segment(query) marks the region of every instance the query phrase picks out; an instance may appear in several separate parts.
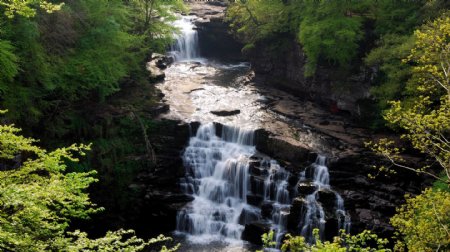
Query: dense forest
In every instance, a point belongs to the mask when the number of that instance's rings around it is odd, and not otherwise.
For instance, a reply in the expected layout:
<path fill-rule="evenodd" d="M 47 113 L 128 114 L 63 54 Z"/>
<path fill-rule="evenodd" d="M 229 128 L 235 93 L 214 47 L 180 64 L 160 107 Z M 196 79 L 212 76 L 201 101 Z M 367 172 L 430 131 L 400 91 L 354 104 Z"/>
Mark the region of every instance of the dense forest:
<path fill-rule="evenodd" d="M 178 31 L 173 24 L 178 14 L 189 12 L 182 0 L 78 0 L 56 1 L 32 0 L 0 0 L 0 201 L 0 251 L 140 251 L 171 239 L 162 235 L 152 239 L 138 238 L 130 226 L 106 225 L 104 220 L 98 222 L 105 227 L 88 228 L 105 211 L 112 219 L 125 212 L 136 196 L 129 186 L 140 171 L 156 169 L 154 148 L 147 139 L 158 139 L 159 132 L 170 127 L 163 121 L 157 121 L 141 111 L 158 106 L 161 99 L 145 66 L 152 53 L 167 53 Z M 406 195 L 406 200 L 391 219 L 396 237 L 381 238 L 369 231 L 353 235 L 343 233 L 332 241 L 322 241 L 316 231 L 315 244 L 307 243 L 303 237 L 287 235 L 280 249 L 286 251 L 450 251 L 450 2 L 443 0 L 393 1 L 387 0 L 337 1 L 277 0 L 241 0 L 227 2 L 226 21 L 234 38 L 243 44 L 243 56 L 253 54 L 262 47 L 269 48 L 275 58 L 293 40 L 302 48 L 306 61 L 302 74 L 306 80 L 318 79 L 322 68 L 331 69 L 339 83 L 346 83 L 354 74 L 370 72 L 371 79 L 366 116 L 361 124 L 373 131 L 393 136 L 395 140 L 384 138 L 366 142 L 368 148 L 386 160 L 389 164 L 373 169 L 379 176 L 394 173 L 398 169 L 407 169 L 432 178 L 433 184 L 418 195 Z M 268 248 L 276 245 L 273 231 L 262 236 L 263 245 Z M 412 167 L 407 155 L 418 155 L 423 161 Z M 162 246 L 161 251 L 176 251 L 179 245 L 168 248 Z M 355 87 L 343 84 L 342 88 L 350 90 Z M 160 138 L 156 148 L 166 140 Z"/>

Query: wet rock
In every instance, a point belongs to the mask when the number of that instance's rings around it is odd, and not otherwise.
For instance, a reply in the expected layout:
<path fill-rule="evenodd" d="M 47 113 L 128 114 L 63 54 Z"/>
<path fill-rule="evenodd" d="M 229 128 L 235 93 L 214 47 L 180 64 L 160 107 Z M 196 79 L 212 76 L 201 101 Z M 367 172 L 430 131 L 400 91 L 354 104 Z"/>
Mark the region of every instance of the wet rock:
<path fill-rule="evenodd" d="M 247 203 L 251 205 L 258 206 L 260 205 L 263 200 L 262 196 L 254 194 L 248 194 L 246 200 L 247 198 Z"/>
<path fill-rule="evenodd" d="M 339 223 L 337 218 L 333 216 L 332 218 L 327 218 L 325 224 L 325 231 L 326 229 L 325 236 L 325 240 L 326 240 L 330 241 L 334 239 L 332 238 L 336 236 L 339 234 Z"/>
<path fill-rule="evenodd" d="M 304 148 L 300 146 L 295 146 L 281 139 L 272 137 L 270 133 L 263 129 L 259 129 L 255 131 L 255 142 L 257 150 L 258 150 L 274 158 L 294 163 L 300 167 L 305 166 L 310 163 L 311 155 L 316 156 L 316 154 L 312 153 L 311 150 Z"/>
<path fill-rule="evenodd" d="M 150 77 L 152 80 L 159 81 L 164 79 L 165 78 L 165 74 L 163 70 L 170 64 L 173 62 L 173 59 L 167 56 L 161 54 L 153 53 L 151 57 L 151 60 L 147 63 L 146 68 L 150 73 Z"/>
<path fill-rule="evenodd" d="M 318 200 L 322 205 L 325 210 L 331 210 L 335 207 L 337 198 L 336 199 L 336 194 L 332 190 L 324 188 L 320 188 L 318 192 Z"/>
<path fill-rule="evenodd" d="M 294 187 L 295 187 L 299 179 L 298 176 L 296 176 L 292 174 L 291 175 L 288 179 L 288 182 L 289 186 L 293 188 Z"/>
<path fill-rule="evenodd" d="M 263 218 L 270 219 L 272 218 L 272 215 L 274 207 L 273 208 L 273 203 L 269 202 L 266 202 L 261 205 L 261 214 Z"/>
<path fill-rule="evenodd" d="M 240 225 L 245 225 L 259 220 L 260 218 L 260 216 L 258 212 L 254 209 L 250 209 L 244 208 L 241 213 L 239 217 L 239 221 L 238 221 Z"/>
<path fill-rule="evenodd" d="M 295 233 L 299 231 L 299 226 L 303 216 L 306 214 L 307 208 L 307 202 L 305 198 L 301 197 L 296 197 L 293 201 L 292 206 L 291 204 L 290 212 L 288 216 L 287 229 Z"/>
<path fill-rule="evenodd" d="M 156 201 L 160 203 L 186 203 L 191 201 L 194 200 L 194 197 L 190 195 L 182 194 L 177 194 L 165 191 L 160 191 L 152 190 L 145 195 L 145 199 L 151 201 Z"/>
<path fill-rule="evenodd" d="M 265 233 L 269 232 L 271 229 L 271 223 L 267 221 L 259 220 L 261 221 L 256 221 L 249 224 L 246 224 L 241 239 L 253 243 L 253 244 L 262 245 L 262 243 L 261 236 Z"/>
<path fill-rule="evenodd" d="M 155 65 L 155 62 L 148 62 L 146 68 L 150 73 L 150 76 L 151 80 L 160 81 L 160 80 L 164 80 L 165 76 L 165 75 L 164 71 L 163 71 Z"/>
<path fill-rule="evenodd" d="M 239 110 L 221 110 L 217 111 L 210 111 L 210 113 L 211 113 L 218 116 L 231 116 L 235 115 L 240 114 L 241 111 Z"/>
<path fill-rule="evenodd" d="M 251 175 L 250 177 L 250 181 L 251 191 L 255 194 L 260 194 L 263 192 L 264 188 L 265 177 L 263 176 L 257 176 Z"/>
<path fill-rule="evenodd" d="M 363 99 L 367 99 L 370 94 L 369 90 L 370 86 L 371 71 L 364 70 L 355 73 L 347 78 L 346 81 L 355 88 L 344 90 L 333 90 L 332 87 L 336 85 L 335 77 L 339 70 L 333 67 L 328 67 L 322 66 L 317 68 L 316 73 L 313 78 L 308 78 L 304 76 L 304 71 L 307 60 L 302 47 L 292 36 L 285 36 L 283 37 L 277 37 L 277 41 L 283 40 L 285 44 L 283 49 L 274 54 L 270 49 L 271 41 L 267 41 L 256 43 L 254 48 L 246 53 L 247 56 L 257 77 L 257 82 L 278 89 L 288 92 L 302 98 L 307 98 L 328 108 L 331 113 L 341 114 L 346 112 L 356 116 L 360 116 L 362 107 L 358 104 Z M 322 120 L 325 126 L 328 123 L 324 120 Z"/>
<path fill-rule="evenodd" d="M 302 181 L 297 184 L 297 190 L 299 194 L 304 195 L 308 195 L 314 192 L 318 189 L 318 186 L 312 182 L 310 181 Z"/>
<path fill-rule="evenodd" d="M 255 166 L 250 166 L 249 169 L 250 174 L 258 176 L 267 176 L 269 173 L 266 169 Z"/>
<path fill-rule="evenodd" d="M 170 106 L 166 104 L 160 104 L 158 105 L 146 108 L 144 108 L 144 112 L 145 111 L 151 114 L 151 115 L 156 117 L 157 116 L 161 114 L 163 114 L 169 112 L 170 108 Z"/>

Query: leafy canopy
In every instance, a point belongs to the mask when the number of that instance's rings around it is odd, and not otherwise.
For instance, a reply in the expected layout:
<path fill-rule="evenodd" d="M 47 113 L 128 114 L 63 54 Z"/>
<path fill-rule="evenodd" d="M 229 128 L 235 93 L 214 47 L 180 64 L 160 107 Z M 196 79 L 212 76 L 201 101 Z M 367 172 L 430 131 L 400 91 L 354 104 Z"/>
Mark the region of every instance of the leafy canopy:
<path fill-rule="evenodd" d="M 407 203 L 397 209 L 397 214 L 391 220 L 392 225 L 398 230 L 406 246 L 412 251 L 446 251 L 450 249 L 450 193 L 446 191 L 428 189 L 416 197 L 407 196 Z M 401 247 L 401 242 L 396 246 Z"/>
<path fill-rule="evenodd" d="M 79 231 L 69 232 L 70 221 L 74 218 L 86 219 L 90 214 L 103 210 L 90 201 L 86 190 L 91 183 L 97 181 L 93 176 L 95 172 L 66 173 L 66 161 L 76 162 L 91 146 L 80 144 L 58 149 L 49 152 L 35 145 L 36 140 L 17 135 L 21 130 L 11 125 L 0 125 L 0 157 L 1 161 L 0 176 L 0 249 L 8 251 L 118 251 L 124 249 L 124 251 L 139 251 L 149 244 L 169 239 L 163 236 L 146 241 L 134 236 L 132 231 L 121 230 L 114 232 L 108 232 L 105 237 L 94 239 L 88 238 L 86 233 Z M 163 246 L 163 250 L 168 250 Z"/>
<path fill-rule="evenodd" d="M 9 18 L 13 18 L 17 14 L 26 17 L 31 17 L 35 16 L 36 12 L 36 8 L 40 8 L 44 10 L 49 13 L 60 10 L 64 3 L 56 4 L 48 1 L 42 0 L 0 0 L 0 6 L 4 6 L 5 10 L 5 15 Z"/>
<path fill-rule="evenodd" d="M 373 149 L 399 167 L 428 175 L 448 186 L 450 185 L 450 46 L 450 17 L 448 11 L 432 22 L 426 24 L 414 33 L 415 37 L 415 43 L 404 63 L 410 63 L 412 75 L 406 86 L 411 95 L 405 99 L 391 102 L 391 107 L 384 117 L 390 124 L 401 129 L 401 138 L 408 141 L 414 148 L 427 156 L 435 167 L 440 168 L 444 176 L 439 176 L 427 165 L 420 167 L 411 167 L 406 165 L 402 156 L 402 149 L 398 147 L 394 141 L 387 139 L 382 139 L 377 143 L 371 145 Z M 414 198 L 407 197 L 407 203 L 396 210 L 399 212 L 391 219 L 391 223 L 396 227 L 407 248 L 412 251 L 445 251 L 450 249 L 450 195 L 448 191 L 427 189 L 420 195 Z M 390 171 L 385 166 L 380 169 Z M 402 248 L 400 242 L 397 247 Z"/>

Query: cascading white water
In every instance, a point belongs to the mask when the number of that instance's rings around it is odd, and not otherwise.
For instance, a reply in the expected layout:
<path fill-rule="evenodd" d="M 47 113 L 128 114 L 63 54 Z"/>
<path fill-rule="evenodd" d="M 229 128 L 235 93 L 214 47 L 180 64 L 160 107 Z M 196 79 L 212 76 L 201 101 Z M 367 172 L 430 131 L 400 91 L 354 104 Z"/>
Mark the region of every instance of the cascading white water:
<path fill-rule="evenodd" d="M 180 61 L 191 60 L 199 58 L 198 34 L 195 26 L 192 21 L 196 17 L 192 16 L 181 16 L 178 20 L 174 21 L 173 25 L 181 31 L 175 35 L 175 43 L 171 46 L 171 50 L 174 57 L 176 61 Z"/>
<path fill-rule="evenodd" d="M 330 189 L 328 168 L 326 165 L 326 157 L 319 155 L 312 166 L 313 172 L 313 184 L 317 186 L 314 192 L 306 196 L 306 213 L 302 221 L 301 235 L 305 237 L 308 242 L 313 242 L 312 230 L 318 227 L 320 236 L 323 237 L 323 233 L 325 229 L 325 225 L 326 221 L 325 216 L 325 211 L 319 199 L 319 193 L 323 191 L 334 194 L 335 199 L 335 215 L 338 221 L 338 229 L 344 229 L 347 233 L 350 232 L 350 228 L 351 222 L 350 217 L 345 211 L 343 198 L 336 192 Z M 300 181 L 305 180 L 304 176 Z"/>
<path fill-rule="evenodd" d="M 206 243 L 224 238 L 228 241 L 238 241 L 241 237 L 245 222 L 248 215 L 259 215 L 259 209 L 246 203 L 249 183 L 248 173 L 249 157 L 257 151 L 253 145 L 253 132 L 231 127 L 224 126 L 219 138 L 216 133 L 216 129 L 213 123 L 199 126 L 195 137 L 191 137 L 189 144 L 184 153 L 183 157 L 189 176 L 180 184 L 186 189 L 186 193 L 193 193 L 194 201 L 186 208 L 177 215 L 177 230 L 188 234 L 191 241 L 198 243 Z"/>
<path fill-rule="evenodd" d="M 209 243 L 213 241 L 239 242 L 245 225 L 255 221 L 266 219 L 269 223 L 271 228 L 276 231 L 276 240 L 280 243 L 282 238 L 287 231 L 287 222 L 293 199 L 300 194 L 288 184 L 292 174 L 279 165 L 276 161 L 260 154 L 257 166 L 250 166 L 252 159 L 257 153 L 254 143 L 254 131 L 221 125 L 221 132 L 216 132 L 217 126 L 213 123 L 209 123 L 200 126 L 195 135 L 190 138 L 190 142 L 183 155 L 187 175 L 180 183 L 182 188 L 185 192 L 194 196 L 194 200 L 177 215 L 177 231 L 186 235 L 192 243 Z M 339 230 L 343 228 L 347 230 L 350 226 L 350 220 L 345 211 L 342 197 L 330 189 L 328 169 L 325 164 L 327 160 L 322 156 L 318 156 L 316 162 L 311 166 L 313 182 L 317 189 L 305 197 L 307 211 L 302 217 L 299 233 L 306 237 L 308 241 L 312 241 L 312 230 L 317 227 L 323 232 L 325 228 L 326 214 L 318 196 L 320 191 L 325 189 L 331 192 L 336 196 L 335 211 L 338 221 Z M 262 204 L 269 204 L 271 208 L 270 217 L 264 216 L 260 208 Z M 305 172 L 300 174 L 299 183 L 306 180 Z"/>

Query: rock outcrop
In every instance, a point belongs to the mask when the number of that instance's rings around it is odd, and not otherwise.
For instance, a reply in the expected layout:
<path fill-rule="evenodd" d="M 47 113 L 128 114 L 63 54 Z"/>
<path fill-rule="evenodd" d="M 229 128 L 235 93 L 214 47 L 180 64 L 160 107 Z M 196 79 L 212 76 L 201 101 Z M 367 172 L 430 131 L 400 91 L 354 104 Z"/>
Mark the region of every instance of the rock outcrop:
<path fill-rule="evenodd" d="M 163 70 L 167 68 L 172 62 L 173 64 L 173 58 L 170 57 L 165 55 L 154 53 L 151 56 L 150 61 L 147 63 L 146 68 L 149 72 L 150 76 L 150 80 L 155 81 L 159 81 L 164 79 L 165 78 L 165 74 Z"/>
<path fill-rule="evenodd" d="M 225 12 L 227 4 L 225 1 L 216 1 L 200 2 L 194 1 L 189 3 L 190 10 L 190 14 L 198 17 L 195 22 L 195 24 L 198 30 L 200 53 L 202 57 L 213 58 L 224 60 L 242 60 L 243 58 L 241 52 L 242 44 L 236 41 L 228 30 L 228 25 L 225 21 Z"/>
<path fill-rule="evenodd" d="M 283 47 L 275 50 L 270 46 L 270 41 L 265 41 L 256 44 L 254 49 L 249 52 L 246 56 L 251 63 L 252 67 L 255 72 L 255 81 L 261 84 L 287 91 L 307 100 L 311 100 L 329 108 L 331 112 L 347 111 L 356 116 L 360 116 L 362 112 L 358 101 L 369 98 L 370 74 L 366 70 L 362 69 L 342 80 L 339 80 L 341 73 L 336 68 L 319 66 L 314 76 L 309 78 L 304 77 L 306 57 L 300 45 L 292 38 L 288 36 L 284 38 L 280 35 L 276 39 L 284 39 Z"/>

